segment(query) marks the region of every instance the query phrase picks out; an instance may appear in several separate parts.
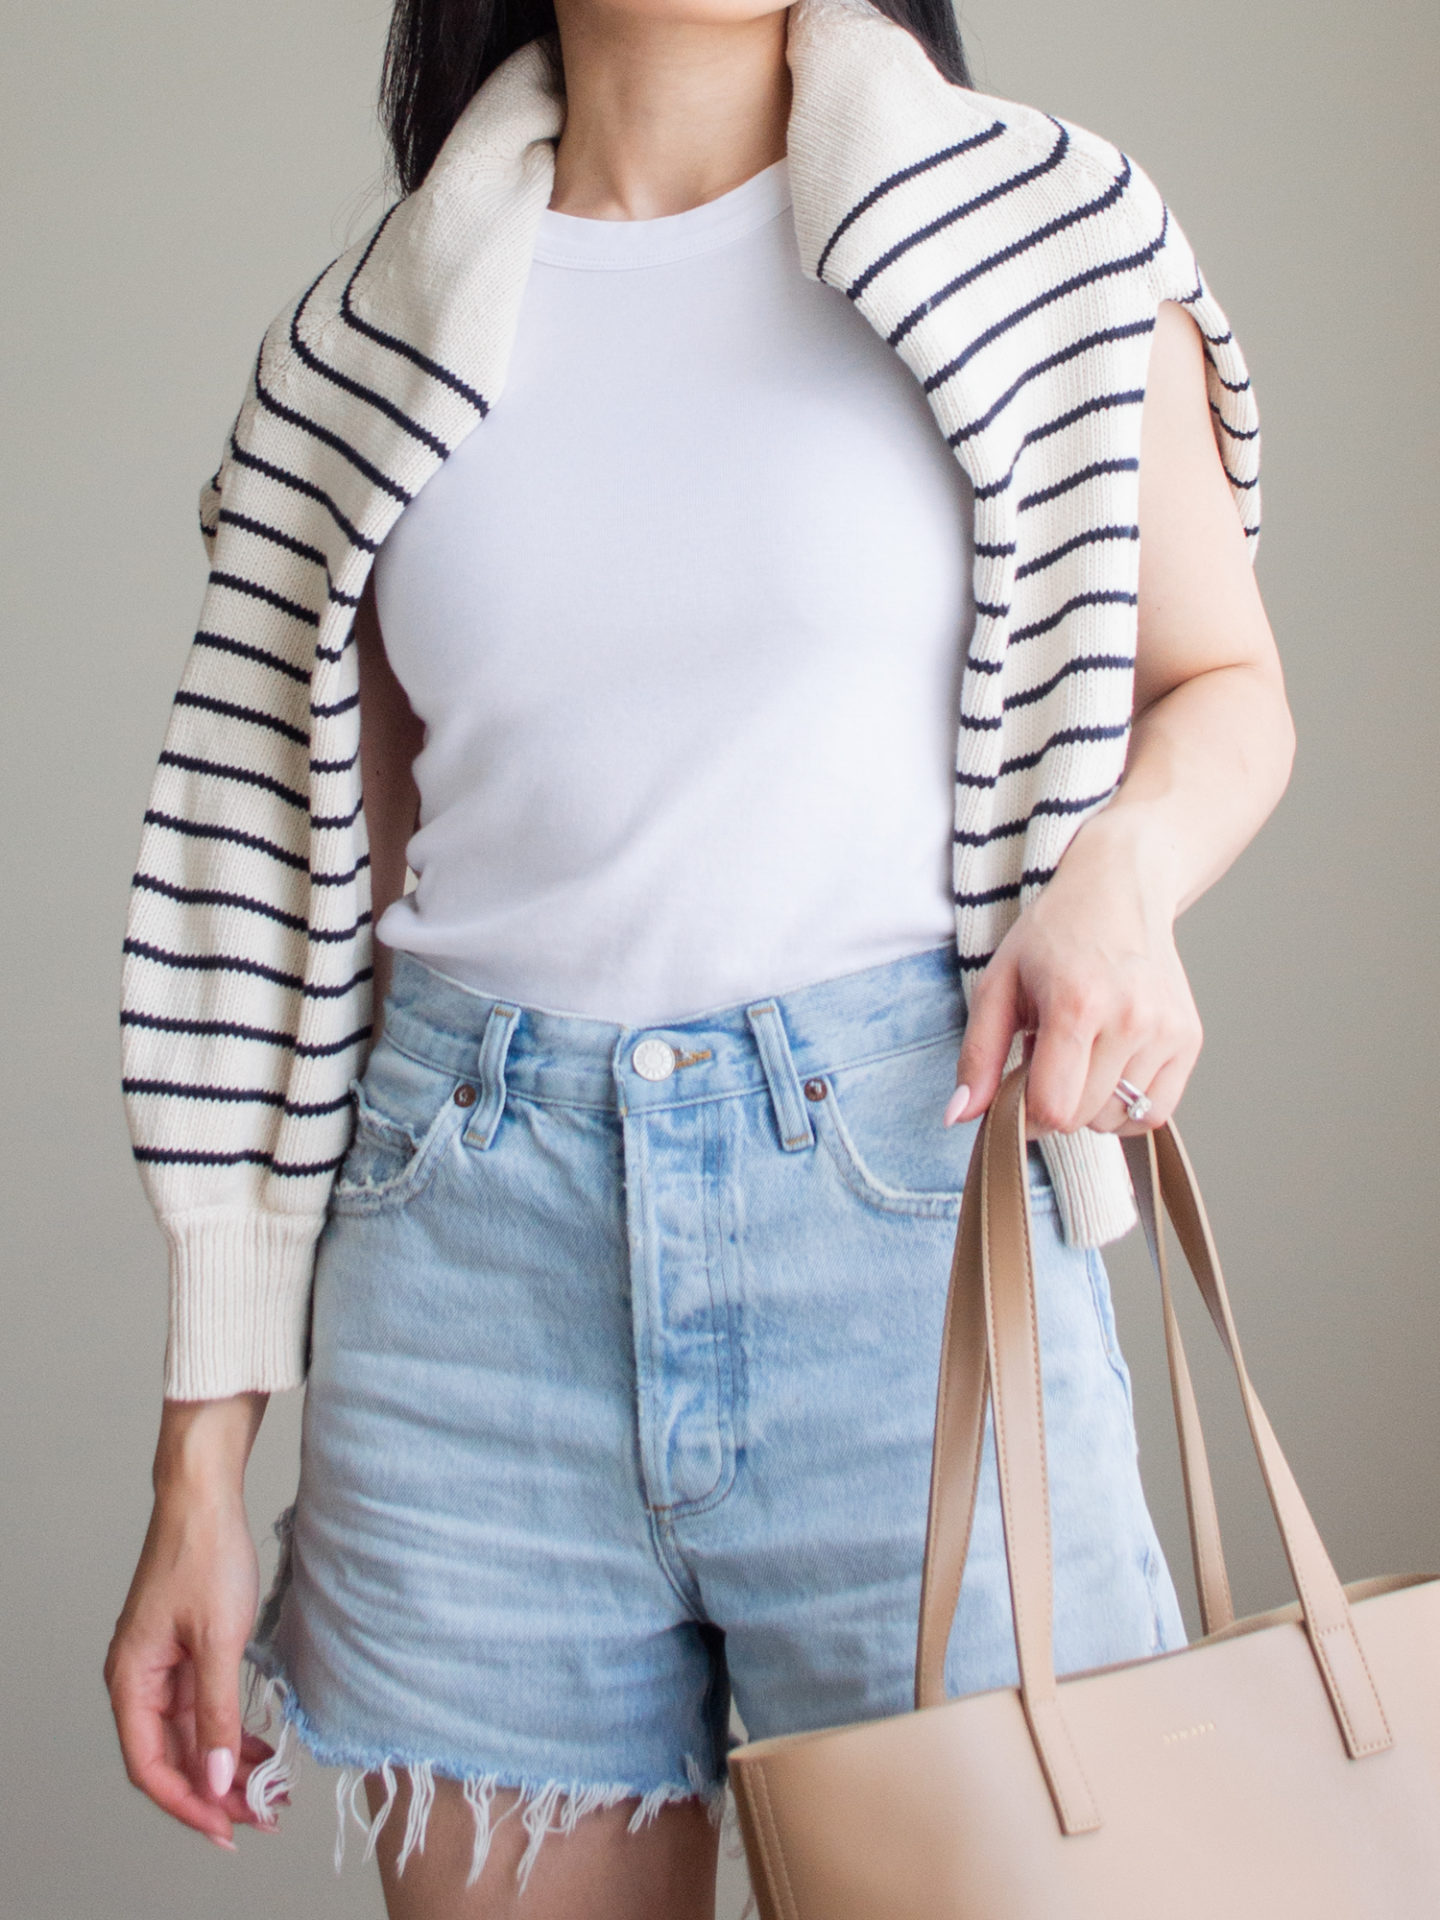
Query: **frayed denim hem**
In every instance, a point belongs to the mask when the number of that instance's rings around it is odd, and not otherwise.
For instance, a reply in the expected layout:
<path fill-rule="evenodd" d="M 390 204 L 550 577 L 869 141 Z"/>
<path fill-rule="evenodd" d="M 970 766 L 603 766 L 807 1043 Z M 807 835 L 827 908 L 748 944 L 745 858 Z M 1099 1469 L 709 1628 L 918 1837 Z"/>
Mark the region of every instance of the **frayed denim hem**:
<path fill-rule="evenodd" d="M 478 1773 L 461 1764 L 400 1754 L 364 1755 L 328 1746 L 315 1732 L 284 1675 L 274 1670 L 266 1649 L 252 1645 L 246 1652 L 251 1668 L 244 1718 L 257 1733 L 274 1740 L 274 1754 L 251 1772 L 246 1790 L 247 1804 L 262 1823 L 273 1824 L 275 1807 L 296 1781 L 297 1745 L 303 1745 L 318 1765 L 341 1768 L 336 1784 L 337 1833 L 334 1854 L 335 1872 L 342 1870 L 349 1821 L 353 1819 L 364 1835 L 363 1860 L 372 1858 L 379 1835 L 398 1797 L 398 1770 L 409 1773 L 410 1799 L 395 1871 L 401 1874 L 412 1852 L 422 1851 L 437 1776 L 458 1779 L 475 1825 L 467 1887 L 474 1886 L 484 1868 L 499 1826 L 517 1815 L 528 1839 L 517 1866 L 517 1886 L 524 1891 L 547 1834 L 570 1834 L 585 1815 L 635 1798 L 638 1804 L 626 1827 L 631 1834 L 642 1830 L 667 1804 L 698 1799 L 704 1803 L 712 1824 L 720 1826 L 726 1806 L 726 1782 L 708 1783 L 694 1756 L 685 1756 L 686 1780 L 646 1788 L 630 1783 L 594 1783 L 509 1777 L 498 1771 Z M 384 1785 L 384 1799 L 372 1820 L 362 1810 L 365 1774 L 378 1773 Z M 515 1801 L 496 1817 L 493 1802 L 502 1792 L 515 1792 Z"/>

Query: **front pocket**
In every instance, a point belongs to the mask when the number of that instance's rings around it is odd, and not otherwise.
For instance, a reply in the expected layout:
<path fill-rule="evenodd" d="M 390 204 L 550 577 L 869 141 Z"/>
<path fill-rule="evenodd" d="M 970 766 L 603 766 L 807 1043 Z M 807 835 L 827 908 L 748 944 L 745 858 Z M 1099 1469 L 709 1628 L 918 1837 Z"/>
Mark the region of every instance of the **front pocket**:
<path fill-rule="evenodd" d="M 362 1080 L 350 1083 L 356 1121 L 352 1140 L 331 1193 L 331 1209 L 338 1213 L 368 1213 L 405 1204 L 421 1191 L 437 1167 L 452 1137 L 463 1127 L 473 1104 L 473 1085 L 402 1053 L 382 1040 L 375 1049 Z M 462 1089 L 470 1093 L 470 1099 L 456 1098 Z"/>
<path fill-rule="evenodd" d="M 819 1140 L 853 1193 L 877 1209 L 930 1217 L 957 1217 L 979 1120 L 945 1128 L 942 1115 L 955 1085 L 955 1068 L 963 1035 L 958 1030 L 895 1054 L 814 1076 L 806 1086 L 824 1087 L 824 1097 L 807 1102 Z M 1052 1190 L 1032 1149 L 1030 1197 L 1034 1209 L 1053 1206 Z"/>

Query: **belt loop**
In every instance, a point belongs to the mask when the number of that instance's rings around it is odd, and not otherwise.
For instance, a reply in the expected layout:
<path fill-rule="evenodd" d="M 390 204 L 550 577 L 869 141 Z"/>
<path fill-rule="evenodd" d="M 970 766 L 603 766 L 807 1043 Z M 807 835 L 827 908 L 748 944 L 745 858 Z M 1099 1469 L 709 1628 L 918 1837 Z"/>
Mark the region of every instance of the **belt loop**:
<path fill-rule="evenodd" d="M 465 1143 L 483 1149 L 492 1143 L 504 1110 L 506 1095 L 505 1064 L 519 1009 L 495 1002 L 488 1013 L 478 1056 L 477 1074 L 480 1084 L 480 1097 L 464 1133 Z"/>
<path fill-rule="evenodd" d="M 771 1095 L 782 1146 L 789 1152 L 813 1146 L 815 1136 L 779 1009 L 774 1000 L 747 1007 L 746 1015 L 755 1037 Z"/>

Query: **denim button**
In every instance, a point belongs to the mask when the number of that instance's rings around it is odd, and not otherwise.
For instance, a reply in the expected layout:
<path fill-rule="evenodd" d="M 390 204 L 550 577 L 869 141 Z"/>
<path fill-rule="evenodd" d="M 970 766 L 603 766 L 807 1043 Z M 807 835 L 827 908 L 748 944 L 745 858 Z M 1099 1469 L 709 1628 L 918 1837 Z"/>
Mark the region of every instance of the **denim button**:
<path fill-rule="evenodd" d="M 648 1038 L 640 1042 L 633 1051 L 630 1062 L 638 1075 L 648 1081 L 660 1081 L 670 1076 L 675 1069 L 676 1056 L 675 1051 L 669 1043 L 655 1038 Z"/>

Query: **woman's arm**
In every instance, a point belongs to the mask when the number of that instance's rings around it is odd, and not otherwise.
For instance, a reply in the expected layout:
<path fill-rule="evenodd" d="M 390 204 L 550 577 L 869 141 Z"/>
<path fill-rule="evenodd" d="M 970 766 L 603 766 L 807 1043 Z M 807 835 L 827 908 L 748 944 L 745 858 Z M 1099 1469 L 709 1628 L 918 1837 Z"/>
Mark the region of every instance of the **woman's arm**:
<path fill-rule="evenodd" d="M 258 1605 L 258 1564 L 244 1503 L 244 1472 L 269 1396 L 254 1392 L 210 1400 L 165 1400 L 153 1471 L 154 1506 L 142 1551 L 103 1668 L 129 1778 L 165 1811 L 228 1849 L 235 1823 L 262 1825 L 246 1806 L 244 1791 L 252 1768 L 272 1752 L 268 1744 L 241 1729 L 239 1671 Z M 361 693 L 361 760 L 375 920 L 404 889 L 406 845 L 419 807 L 411 766 L 423 735 L 385 655 L 368 583 L 356 615 L 355 638 Z M 374 943 L 377 1029 L 388 972 L 389 951 Z"/>
<path fill-rule="evenodd" d="M 413 712 L 385 652 L 374 599 L 373 572 L 368 577 L 356 615 L 355 636 L 360 687 L 362 791 L 371 865 L 372 929 L 388 906 L 403 893 L 406 874 L 405 849 L 418 821 L 419 797 L 412 769 L 424 740 L 424 728 Z M 376 940 L 373 944 L 374 1032 L 378 1035 L 391 966 L 391 952 Z"/>
<path fill-rule="evenodd" d="M 1223 873 L 1274 808 L 1288 780 L 1295 743 L 1278 656 L 1212 430 L 1201 337 L 1185 309 L 1167 300 L 1159 309 L 1141 429 L 1139 625 L 1132 732 L 1124 777 L 1111 800 L 1079 829 L 1050 881 L 1013 925 L 975 987 L 946 1124 L 984 1112 L 995 1094 L 1014 1033 L 1034 1033 L 1027 1101 L 1032 1133 L 1149 1130 L 1170 1118 L 1199 1054 L 1202 1029 L 1172 935 L 1175 917 Z M 1141 1127 L 1129 1122 L 1113 1090 L 1122 1076 L 1149 1094 L 1154 1106 Z"/>

